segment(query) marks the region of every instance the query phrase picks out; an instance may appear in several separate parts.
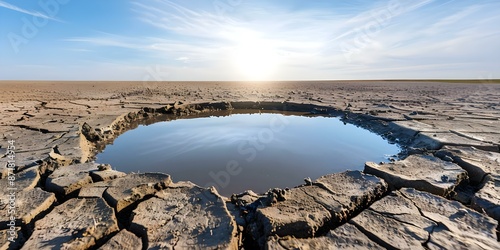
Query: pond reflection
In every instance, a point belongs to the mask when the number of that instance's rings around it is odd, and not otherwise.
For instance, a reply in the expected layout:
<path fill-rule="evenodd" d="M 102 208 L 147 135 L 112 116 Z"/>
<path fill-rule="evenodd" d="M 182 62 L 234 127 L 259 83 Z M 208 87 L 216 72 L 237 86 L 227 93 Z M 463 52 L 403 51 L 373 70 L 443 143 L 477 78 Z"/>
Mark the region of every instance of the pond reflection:
<path fill-rule="evenodd" d="M 149 125 L 142 125 L 119 136 L 112 145 L 107 145 L 104 151 L 97 155 L 97 163 L 110 163 L 115 169 L 125 172 L 163 172 L 171 175 L 174 181 L 188 180 L 202 186 L 215 186 L 221 194 L 227 196 L 250 189 L 256 192 L 264 192 L 273 187 L 292 187 L 303 183 L 304 177 L 317 178 L 323 175 L 348 170 L 362 170 L 366 161 L 386 161 L 387 157 L 399 153 L 399 146 L 389 143 L 380 136 L 350 124 L 345 124 L 335 117 L 286 115 L 277 113 L 249 113 L 224 116 L 217 116 L 159 122 Z"/>

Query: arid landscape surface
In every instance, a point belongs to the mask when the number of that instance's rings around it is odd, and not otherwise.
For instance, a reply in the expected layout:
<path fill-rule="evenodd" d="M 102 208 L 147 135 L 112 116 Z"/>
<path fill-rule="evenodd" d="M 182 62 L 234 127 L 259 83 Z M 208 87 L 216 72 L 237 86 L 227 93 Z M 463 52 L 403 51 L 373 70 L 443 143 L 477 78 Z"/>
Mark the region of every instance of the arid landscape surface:
<path fill-rule="evenodd" d="M 198 248 L 215 249 L 261 248 L 272 249 L 380 248 L 395 249 L 498 249 L 498 222 L 500 214 L 500 85 L 496 80 L 452 81 L 391 80 L 387 81 L 308 81 L 286 82 L 120 82 L 0 81 L 0 142 L 1 210 L 0 249 L 50 249 L 64 247 L 71 249 L 95 249 Z M 171 114 L 180 117 L 233 108 L 295 111 L 341 115 L 343 121 L 361 126 L 404 146 L 406 158 L 383 164 L 367 162 L 364 171 L 351 171 L 324 176 L 316 180 L 306 180 L 304 185 L 286 190 L 278 187 L 264 194 L 248 192 L 228 197 L 221 197 L 215 189 L 200 187 L 188 182 L 173 183 L 168 173 L 126 174 L 113 170 L 113 166 L 95 164 L 91 161 L 97 150 L 120 134 L 160 114 Z M 11 207 L 15 212 L 15 219 L 10 218 Z M 13 196 L 10 188 L 16 188 Z"/>

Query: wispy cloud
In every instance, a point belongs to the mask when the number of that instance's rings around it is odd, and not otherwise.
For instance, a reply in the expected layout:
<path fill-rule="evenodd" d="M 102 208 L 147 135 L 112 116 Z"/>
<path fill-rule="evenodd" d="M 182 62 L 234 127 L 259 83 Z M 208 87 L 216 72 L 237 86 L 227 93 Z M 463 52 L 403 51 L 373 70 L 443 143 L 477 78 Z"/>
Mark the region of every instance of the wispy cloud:
<path fill-rule="evenodd" d="M 158 6 L 145 5 L 134 1 L 133 9 L 138 15 L 138 19 L 149 25 L 156 27 L 176 36 L 178 41 L 182 41 L 185 53 L 195 54 L 189 58 L 194 59 L 206 54 L 212 55 L 212 52 L 220 52 L 231 53 L 244 43 L 257 43 L 268 46 L 267 50 L 283 56 L 306 54 L 314 53 L 323 46 L 328 35 L 335 23 L 339 23 L 340 20 L 335 20 L 336 16 L 328 12 L 308 11 L 293 14 L 276 9 L 263 11 L 261 8 L 258 13 L 247 14 L 247 16 L 253 16 L 252 14 L 268 16 L 263 20 L 252 18 L 243 19 L 236 16 L 222 16 L 218 14 L 205 11 L 199 11 L 185 8 L 171 1 L 158 1 Z M 152 48 L 157 48 L 169 49 L 168 44 L 155 44 Z M 314 20 L 313 16 L 319 16 L 324 20 Z M 321 22 L 330 22 L 330 27 L 321 24 Z M 199 51 L 200 47 L 207 50 Z M 193 53 L 188 53 L 190 49 Z"/>
<path fill-rule="evenodd" d="M 1 7 L 12 10 L 18 12 L 26 14 L 33 16 L 56 21 L 61 22 L 63 22 L 61 20 L 48 16 L 40 12 L 36 11 L 32 11 L 24 9 L 6 2 L 2 1 L 0 1 L 0 7 Z"/>
<path fill-rule="evenodd" d="M 332 42 L 337 40 L 344 39 L 353 35 L 356 35 L 362 32 L 366 33 L 367 30 L 375 30 L 379 31 L 392 23 L 394 24 L 396 17 L 407 14 L 433 2 L 435 0 L 419 0 L 410 2 L 386 1 L 380 3 L 376 6 L 368 10 L 364 11 L 345 21 L 342 25 L 344 32 L 332 39 Z"/>
<path fill-rule="evenodd" d="M 189 57 L 187 57 L 184 56 L 176 58 L 177 61 L 181 61 L 185 63 L 189 61 Z"/>
<path fill-rule="evenodd" d="M 76 37 L 64 39 L 64 41 L 73 42 L 84 43 L 89 45 L 98 46 L 118 47 L 132 49 L 136 49 L 138 50 L 147 48 L 146 46 L 135 43 L 138 39 L 129 38 L 121 36 L 115 36 L 107 36 L 85 37 Z M 135 40 L 133 41 L 126 41 L 128 40 Z"/>
<path fill-rule="evenodd" d="M 389 5 L 390 1 L 371 3 L 361 12 L 341 12 L 334 8 L 326 9 L 312 7 L 301 9 L 288 9 L 265 2 L 248 2 L 223 15 L 208 8 L 186 7 L 187 2 L 158 0 L 147 4 L 137 1 L 132 2 L 131 7 L 136 19 L 155 31 L 149 36 L 132 36 L 103 33 L 91 36 L 72 37 L 65 40 L 79 45 L 81 49 L 91 49 L 98 53 L 97 47 L 111 47 L 135 50 L 160 61 L 172 72 L 171 76 L 183 74 L 191 76 L 199 74 L 199 79 L 237 79 L 242 76 L 230 69 L 241 61 L 234 58 L 241 54 L 248 57 L 260 56 L 263 62 L 273 59 L 278 66 L 273 77 L 279 79 L 382 78 L 386 77 L 409 78 L 435 78 L 441 72 L 452 72 L 458 68 L 457 78 L 466 72 L 478 71 L 482 61 L 490 62 L 500 52 L 496 46 L 500 32 L 496 25 L 500 20 L 493 10 L 500 7 L 499 3 L 458 3 L 451 1 L 443 5 L 434 0 L 421 0 L 410 2 L 400 1 L 398 6 Z M 347 62 L 342 47 L 343 42 L 356 47 L 356 56 Z M 371 30 L 375 34 L 366 38 L 366 30 Z M 355 45 L 364 39 L 363 46 Z"/>

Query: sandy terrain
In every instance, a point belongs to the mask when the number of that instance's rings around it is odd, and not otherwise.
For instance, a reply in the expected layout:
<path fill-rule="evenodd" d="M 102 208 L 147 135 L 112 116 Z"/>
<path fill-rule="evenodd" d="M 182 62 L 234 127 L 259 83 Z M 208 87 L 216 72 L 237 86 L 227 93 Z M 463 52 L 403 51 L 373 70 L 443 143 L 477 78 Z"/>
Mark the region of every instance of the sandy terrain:
<path fill-rule="evenodd" d="M 497 228 L 500 215 L 500 83 L 475 81 L 341 81 L 285 82 L 68 82 L 0 81 L 0 147 L 2 199 L 3 212 L 0 219 L 0 245 L 7 249 L 24 245 L 23 249 L 60 247 L 64 245 L 76 249 L 100 246 L 114 248 L 126 238 L 131 242 L 142 242 L 143 247 L 167 246 L 171 244 L 188 248 L 193 245 L 235 249 L 242 245 L 273 249 L 285 249 L 292 246 L 315 247 L 329 246 L 361 248 L 475 248 L 498 249 Z M 92 163 L 74 165 L 90 161 L 99 144 L 112 139 L 124 131 L 152 116 L 162 113 L 188 115 L 233 107 L 316 111 L 340 113 L 345 121 L 359 125 L 405 145 L 408 154 L 419 155 L 387 165 L 367 163 L 366 173 L 351 173 L 325 176 L 290 190 L 274 190 L 262 195 L 249 193 L 228 198 L 220 197 L 215 190 L 197 187 L 189 183 L 172 183 L 168 175 L 146 176 L 127 175 Z M 10 188 L 16 187 L 16 217 L 12 220 L 8 213 Z M 174 212 L 164 208 L 175 203 L 187 204 Z M 183 213 L 196 213 L 196 219 L 175 217 Z M 7 164 L 15 151 L 15 171 Z M 388 224 L 395 230 L 383 234 Z M 71 217 L 78 217 L 78 223 L 71 223 Z M 8 176 L 15 176 L 15 182 L 10 182 Z M 219 241 L 210 240 L 213 233 Z M 193 199 L 201 201 L 200 205 L 195 205 Z M 148 216 L 148 211 L 159 216 Z M 395 208 L 405 212 L 399 215 Z"/>

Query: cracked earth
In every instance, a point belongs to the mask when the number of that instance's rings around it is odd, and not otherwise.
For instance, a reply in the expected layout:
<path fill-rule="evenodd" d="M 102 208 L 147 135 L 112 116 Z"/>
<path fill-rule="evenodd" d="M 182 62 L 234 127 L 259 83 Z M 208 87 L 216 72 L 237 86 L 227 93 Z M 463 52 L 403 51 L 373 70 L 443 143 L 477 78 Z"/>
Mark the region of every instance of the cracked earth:
<path fill-rule="evenodd" d="M 379 81 L 295 82 L 251 83 L 245 82 L 17 82 L 1 81 L 0 86 L 0 200 L 0 249 L 292 249 L 499 249 L 498 222 L 500 214 L 500 85 L 480 82 Z M 403 146 L 401 158 L 388 163 L 366 162 L 364 171 L 349 171 L 327 175 L 290 189 L 274 188 L 260 195 L 250 191 L 228 197 L 219 196 L 217 189 L 201 187 L 189 182 L 173 182 L 169 173 L 121 173 L 110 166 L 93 163 L 93 156 L 120 134 L 141 124 L 152 123 L 157 116 L 168 115 L 178 118 L 202 116 L 215 111 L 235 109 L 300 111 L 309 114 L 328 114 L 338 116 L 345 122 L 360 126 Z M 12 197 L 15 201 L 15 218 L 9 214 Z M 14 169 L 8 164 L 14 151 L 15 155 Z M 16 188 L 14 197 L 11 191 L 12 187 Z"/>

